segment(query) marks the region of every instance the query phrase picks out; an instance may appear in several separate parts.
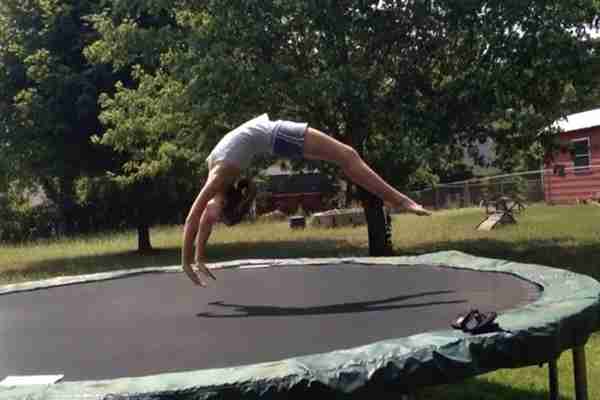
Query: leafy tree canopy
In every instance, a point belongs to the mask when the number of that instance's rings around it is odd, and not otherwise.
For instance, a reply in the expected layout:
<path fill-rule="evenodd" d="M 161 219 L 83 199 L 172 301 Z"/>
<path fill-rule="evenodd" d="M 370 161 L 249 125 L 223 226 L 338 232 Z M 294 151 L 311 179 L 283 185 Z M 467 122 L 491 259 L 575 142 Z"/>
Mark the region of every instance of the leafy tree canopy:
<path fill-rule="evenodd" d="M 538 140 L 540 129 L 564 113 L 585 106 L 585 95 L 594 75 L 595 53 L 583 27 L 596 17 L 599 5 L 591 0 L 570 2 L 537 0 L 496 2 L 414 1 L 231 1 L 225 8 L 221 1 L 159 1 L 148 2 L 115 2 L 120 16 L 101 14 L 93 19 L 103 38 L 88 48 L 88 56 L 99 62 L 112 62 L 116 67 L 138 64 L 142 67 L 161 65 L 157 79 L 170 80 L 190 106 L 184 111 L 195 121 L 195 133 L 185 128 L 183 135 L 195 135 L 206 151 L 225 130 L 264 110 L 277 117 L 303 119 L 351 144 L 384 168 L 386 177 L 402 186 L 409 182 L 407 178 L 419 169 L 437 174 L 451 168 L 463 153 L 455 149 L 491 137 L 503 148 L 527 149 Z M 154 17 L 170 22 L 156 29 L 144 22 Z M 105 113 L 110 114 L 120 104 L 104 99 Z M 146 96 L 150 95 L 140 80 L 140 90 L 129 95 Z M 139 79 L 155 80 L 151 75 L 139 74 Z M 114 119 L 114 126 L 128 122 Z"/>
<path fill-rule="evenodd" d="M 10 161 L 10 177 L 15 178 L 29 178 L 43 187 L 47 195 L 60 207 L 67 222 L 73 222 L 71 214 L 75 203 L 74 183 L 79 176 L 98 172 L 110 165 L 112 159 L 108 151 L 98 151 L 90 141 L 90 135 L 100 130 L 97 100 L 99 93 L 110 91 L 113 84 L 111 72 L 105 65 L 90 65 L 83 56 L 83 49 L 97 37 L 91 25 L 84 20 L 86 15 L 97 12 L 98 1 L 7 0 L 0 3 L 0 94 L 0 122 L 5 129 L 0 130 L 0 153 Z"/>
<path fill-rule="evenodd" d="M 102 97 L 102 121 L 111 128 L 99 141 L 136 156 L 124 164 L 120 173 L 127 177 L 150 176 L 169 166 L 170 159 L 195 155 L 201 158 L 225 132 L 250 117 L 266 111 L 276 118 L 304 120 L 358 149 L 385 177 L 397 186 L 431 183 L 451 173 L 463 159 L 464 148 L 492 137 L 507 160 L 524 151 L 530 157 L 549 142 L 541 130 L 559 116 L 592 103 L 588 90 L 595 80 L 596 53 L 584 27 L 594 22 L 600 7 L 596 0 L 510 0 L 499 2 L 480 0 L 461 2 L 446 0 L 341 0 L 231 0 L 225 6 L 221 0 L 155 0 L 150 2 L 114 0 L 112 9 L 119 12 L 97 14 L 92 20 L 101 38 L 86 49 L 88 59 L 120 68 L 137 65 L 134 86 L 119 85 L 115 96 Z M 369 221 L 369 231 L 377 226 Z"/>

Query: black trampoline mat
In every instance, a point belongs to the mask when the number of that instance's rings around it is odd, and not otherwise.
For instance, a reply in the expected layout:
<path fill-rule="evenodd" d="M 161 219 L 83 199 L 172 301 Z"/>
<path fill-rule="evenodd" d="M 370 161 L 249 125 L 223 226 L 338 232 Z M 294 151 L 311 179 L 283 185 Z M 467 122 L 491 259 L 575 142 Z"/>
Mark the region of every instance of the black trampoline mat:
<path fill-rule="evenodd" d="M 459 314 L 473 307 L 483 311 L 498 311 L 516 308 L 535 301 L 541 294 L 540 287 L 512 275 L 428 266 L 345 265 L 333 265 L 216 270 L 218 280 L 205 289 L 195 287 L 182 273 L 157 273 L 0 296 L 0 379 L 9 375 L 65 374 L 65 381 L 107 379 L 253 364 L 365 345 L 376 341 L 403 337 L 428 331 L 450 329 L 450 323 Z"/>

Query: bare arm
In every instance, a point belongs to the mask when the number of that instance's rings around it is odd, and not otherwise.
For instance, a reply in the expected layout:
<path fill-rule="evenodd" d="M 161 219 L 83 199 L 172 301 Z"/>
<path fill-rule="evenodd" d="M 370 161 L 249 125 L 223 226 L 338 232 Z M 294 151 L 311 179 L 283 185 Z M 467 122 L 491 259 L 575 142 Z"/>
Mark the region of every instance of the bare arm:
<path fill-rule="evenodd" d="M 200 219 L 198 232 L 196 239 L 196 247 L 195 260 L 197 264 L 202 264 L 205 260 L 205 249 L 214 225 L 219 221 L 223 208 L 224 200 L 221 195 L 217 195 L 209 202 Z"/>
<path fill-rule="evenodd" d="M 205 286 L 196 273 L 192 269 L 194 254 L 194 241 L 199 230 L 199 223 L 208 203 L 215 195 L 223 190 L 226 184 L 226 178 L 222 175 L 217 173 L 209 175 L 209 178 L 195 200 L 187 216 L 183 232 L 182 261 L 183 269 L 191 280 L 198 285 Z M 208 239 L 208 234 L 205 238 Z"/>
<path fill-rule="evenodd" d="M 206 217 L 204 213 L 200 221 L 196 244 L 195 263 L 201 263 L 205 262 L 205 252 L 206 244 L 212 232 L 213 222 L 210 218 Z"/>

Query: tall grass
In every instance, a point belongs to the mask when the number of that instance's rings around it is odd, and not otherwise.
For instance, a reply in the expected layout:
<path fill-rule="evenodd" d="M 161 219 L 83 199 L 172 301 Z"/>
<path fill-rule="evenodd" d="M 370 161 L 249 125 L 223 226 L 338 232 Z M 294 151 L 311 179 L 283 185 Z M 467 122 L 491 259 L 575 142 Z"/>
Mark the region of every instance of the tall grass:
<path fill-rule="evenodd" d="M 395 215 L 393 225 L 393 243 L 397 254 L 416 254 L 453 249 L 477 255 L 504 258 L 522 262 L 538 263 L 577 271 L 600 279 L 600 206 L 553 207 L 538 205 L 529 208 L 519 217 L 517 225 L 506 225 L 488 232 L 475 230 L 475 226 L 485 217 L 482 209 L 472 208 L 439 212 L 430 217 L 418 217 L 410 215 Z M 0 246 L 0 282 L 36 279 L 44 277 L 148 266 L 177 265 L 180 258 L 181 227 L 159 227 L 152 230 L 152 240 L 155 250 L 148 254 L 136 253 L 137 240 L 135 232 L 120 232 L 80 238 L 12 246 Z M 291 230 L 286 222 L 260 222 L 249 224 L 242 224 L 234 228 L 218 227 L 212 235 L 208 250 L 209 261 L 216 261 L 246 258 L 329 257 L 352 256 L 364 256 L 368 254 L 367 230 L 365 226 L 334 229 L 308 228 L 304 230 Z"/>
<path fill-rule="evenodd" d="M 395 215 L 393 225 L 393 241 L 396 254 L 418 254 L 447 250 L 458 250 L 477 255 L 509 259 L 520 262 L 536 263 L 568 269 L 600 278 L 600 207 L 589 205 L 566 207 L 535 205 L 517 216 L 518 223 L 514 225 L 504 225 L 491 231 L 479 231 L 474 228 L 486 217 L 481 208 L 471 208 L 438 212 L 431 217 L 419 217 L 411 215 Z M 221 230 L 215 235 L 210 254 L 215 259 L 239 258 L 241 256 L 266 257 L 363 256 L 369 254 L 366 227 L 338 229 L 308 229 L 304 231 L 293 231 L 284 223 L 245 226 L 231 230 Z"/>

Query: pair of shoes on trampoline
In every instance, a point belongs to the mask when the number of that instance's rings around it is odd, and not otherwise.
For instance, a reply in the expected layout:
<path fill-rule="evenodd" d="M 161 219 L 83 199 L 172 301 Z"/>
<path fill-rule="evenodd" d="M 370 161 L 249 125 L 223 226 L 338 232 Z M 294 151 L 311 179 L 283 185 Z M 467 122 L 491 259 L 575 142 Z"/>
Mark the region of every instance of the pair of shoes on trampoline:
<path fill-rule="evenodd" d="M 467 333 L 476 334 L 488 333 L 501 330 L 496 322 L 494 322 L 498 314 L 494 312 L 481 313 L 476 309 L 471 309 L 468 313 L 459 315 L 453 322 L 451 327 L 462 330 Z"/>

